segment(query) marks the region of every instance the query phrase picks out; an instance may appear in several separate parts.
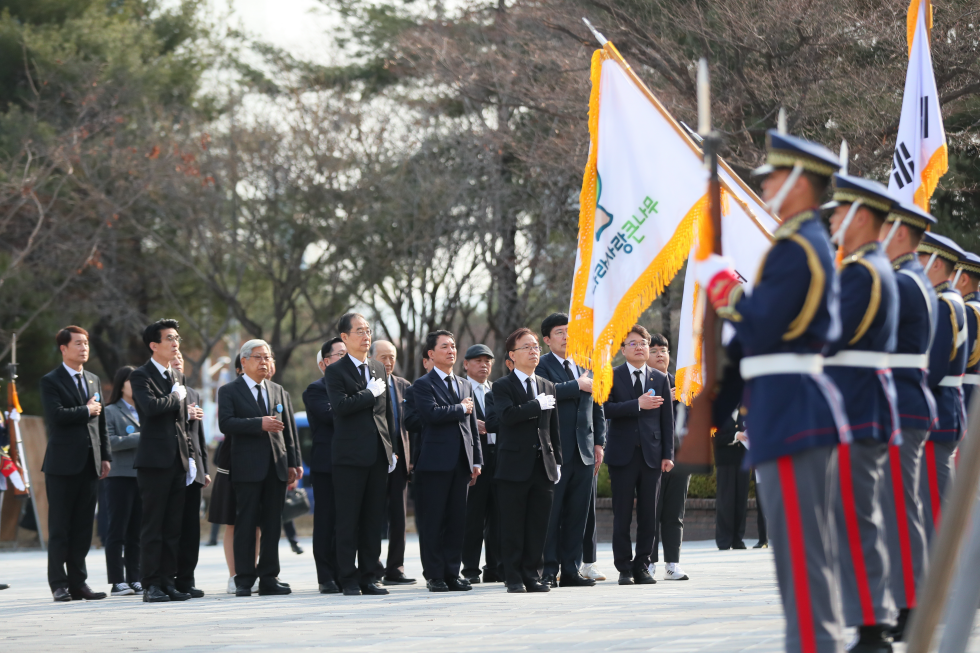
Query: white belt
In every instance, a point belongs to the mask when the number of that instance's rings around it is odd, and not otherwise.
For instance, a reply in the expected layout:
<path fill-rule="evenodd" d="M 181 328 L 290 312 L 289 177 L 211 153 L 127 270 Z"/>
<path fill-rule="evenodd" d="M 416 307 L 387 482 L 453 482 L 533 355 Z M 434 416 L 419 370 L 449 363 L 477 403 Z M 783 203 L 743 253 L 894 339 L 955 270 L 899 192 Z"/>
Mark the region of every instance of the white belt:
<path fill-rule="evenodd" d="M 963 384 L 976 385 L 980 385 L 980 374 L 965 374 L 963 378 Z"/>
<path fill-rule="evenodd" d="M 822 356 L 818 354 L 779 353 L 746 357 L 740 361 L 740 370 L 742 378 L 747 380 L 762 376 L 785 374 L 822 374 L 824 361 Z"/>
<path fill-rule="evenodd" d="M 831 357 L 825 358 L 824 363 L 825 366 L 880 369 L 889 368 L 889 355 L 884 352 L 880 352 L 861 350 L 844 350 Z"/>
<path fill-rule="evenodd" d="M 926 369 L 928 366 L 928 354 L 890 354 L 889 359 L 890 367 L 895 368 Z"/>
<path fill-rule="evenodd" d="M 964 375 L 958 376 L 946 376 L 940 381 L 939 386 L 944 387 L 961 387 L 964 382 Z"/>
<path fill-rule="evenodd" d="M 217 474 L 218 473 L 225 474 L 229 474 L 229 470 L 223 469 L 219 467 L 216 467 Z"/>

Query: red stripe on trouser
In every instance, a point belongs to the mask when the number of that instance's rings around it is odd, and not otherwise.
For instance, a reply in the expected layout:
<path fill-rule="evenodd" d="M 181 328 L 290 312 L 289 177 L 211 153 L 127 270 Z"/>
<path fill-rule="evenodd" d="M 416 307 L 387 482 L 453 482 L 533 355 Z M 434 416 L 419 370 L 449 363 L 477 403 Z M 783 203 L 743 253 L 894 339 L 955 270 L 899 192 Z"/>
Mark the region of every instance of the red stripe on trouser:
<path fill-rule="evenodd" d="M 935 442 L 927 441 L 925 447 L 926 468 L 929 491 L 930 504 L 934 529 L 936 532 L 939 528 L 941 515 L 941 500 L 938 485 L 938 471 L 936 466 L 935 449 Z"/>
<path fill-rule="evenodd" d="M 786 524 L 793 579 L 793 584 L 797 615 L 797 622 L 800 638 L 802 653 L 816 653 L 817 649 L 810 596 L 805 542 L 792 458 L 785 456 L 777 460 L 786 519 Z"/>
<path fill-rule="evenodd" d="M 910 609 L 916 607 L 915 581 L 909 531 L 908 519 L 904 494 L 904 483 L 902 472 L 900 447 L 895 446 L 889 446 L 889 456 L 892 480 L 892 487 L 901 555 L 901 566 L 907 607 Z"/>
<path fill-rule="evenodd" d="M 870 588 L 864 557 L 855 503 L 850 451 L 850 445 L 842 443 L 839 447 L 839 468 L 841 487 L 841 499 L 845 520 L 845 525 L 857 589 L 864 625 L 874 625 L 876 621 L 871 597 Z"/>

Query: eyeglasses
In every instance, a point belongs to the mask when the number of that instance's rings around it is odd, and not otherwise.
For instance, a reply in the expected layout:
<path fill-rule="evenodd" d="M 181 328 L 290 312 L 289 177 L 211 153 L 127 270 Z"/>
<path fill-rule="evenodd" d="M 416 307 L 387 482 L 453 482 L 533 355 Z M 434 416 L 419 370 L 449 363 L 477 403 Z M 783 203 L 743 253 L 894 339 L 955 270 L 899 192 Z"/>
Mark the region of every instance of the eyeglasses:
<path fill-rule="evenodd" d="M 370 328 L 364 329 L 366 328 L 360 328 L 349 332 L 359 337 L 370 336 L 374 333 Z"/>
<path fill-rule="evenodd" d="M 649 344 L 644 341 L 634 341 L 627 343 L 625 343 L 624 347 L 632 349 L 643 348 L 649 348 Z"/>
<path fill-rule="evenodd" d="M 166 337 L 166 341 L 173 343 L 181 343 L 183 340 L 180 336 L 171 335 Z"/>
<path fill-rule="evenodd" d="M 267 355 L 265 356 L 258 356 L 250 355 L 245 358 L 250 358 L 255 359 L 262 362 L 270 362 L 275 361 L 275 357 Z"/>
<path fill-rule="evenodd" d="M 328 355 L 327 358 L 329 358 L 342 357 L 347 352 L 339 352 L 337 353 L 333 353 Z"/>
<path fill-rule="evenodd" d="M 526 351 L 536 353 L 541 351 L 541 347 L 536 345 L 529 345 L 521 347 L 510 351 Z"/>

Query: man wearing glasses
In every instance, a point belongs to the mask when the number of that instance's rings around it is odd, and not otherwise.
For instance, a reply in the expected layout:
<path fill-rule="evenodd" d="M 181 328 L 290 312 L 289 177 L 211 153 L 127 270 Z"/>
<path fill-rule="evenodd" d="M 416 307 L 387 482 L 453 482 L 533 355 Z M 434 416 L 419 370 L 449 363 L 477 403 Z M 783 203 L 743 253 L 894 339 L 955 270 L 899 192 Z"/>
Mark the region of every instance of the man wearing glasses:
<path fill-rule="evenodd" d="M 608 399 L 603 408 L 611 424 L 606 438 L 605 461 L 610 471 L 613 511 L 613 542 L 614 564 L 620 573 L 619 585 L 652 584 L 656 582 L 648 571 L 656 530 L 657 503 L 662 472 L 668 472 L 673 466 L 673 417 L 670 403 L 664 404 L 670 396 L 670 384 L 667 375 L 647 365 L 651 336 L 642 325 L 634 325 L 623 343 L 622 352 L 628 362 L 613 369 L 613 385 Z M 636 552 L 634 556 L 630 534 L 634 497 L 636 498 L 637 529 Z"/>

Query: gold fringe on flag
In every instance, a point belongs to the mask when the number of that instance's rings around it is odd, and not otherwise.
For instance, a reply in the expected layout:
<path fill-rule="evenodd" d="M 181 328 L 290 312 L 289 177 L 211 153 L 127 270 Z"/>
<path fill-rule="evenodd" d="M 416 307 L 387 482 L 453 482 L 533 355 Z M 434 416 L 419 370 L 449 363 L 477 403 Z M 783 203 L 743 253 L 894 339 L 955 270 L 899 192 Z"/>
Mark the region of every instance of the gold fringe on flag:
<path fill-rule="evenodd" d="M 921 173 L 921 183 L 914 196 L 914 203 L 925 211 L 930 213 L 930 199 L 937 187 L 939 178 L 948 171 L 948 153 L 946 143 L 935 151 Z"/>

